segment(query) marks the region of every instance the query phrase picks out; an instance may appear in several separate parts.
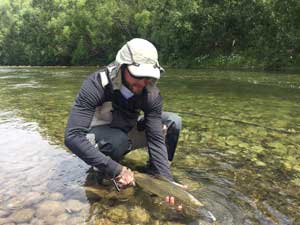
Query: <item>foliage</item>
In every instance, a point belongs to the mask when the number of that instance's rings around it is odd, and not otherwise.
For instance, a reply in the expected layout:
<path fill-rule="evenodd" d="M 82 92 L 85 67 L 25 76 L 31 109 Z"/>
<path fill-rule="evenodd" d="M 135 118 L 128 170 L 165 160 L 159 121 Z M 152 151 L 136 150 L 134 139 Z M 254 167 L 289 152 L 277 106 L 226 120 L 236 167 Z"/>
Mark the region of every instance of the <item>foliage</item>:
<path fill-rule="evenodd" d="M 226 0 L 222 1 L 170 0 L 111 0 L 107 1 L 101 0 L 2 0 L 0 4 L 0 65 L 66 65 L 73 64 L 78 65 L 107 63 L 113 60 L 116 52 L 126 41 L 134 37 L 142 37 L 150 40 L 159 48 L 160 56 L 163 63 L 178 67 L 187 67 L 211 64 L 216 66 L 221 65 L 230 65 L 259 66 L 271 69 L 277 69 L 299 63 L 300 59 L 300 2 L 296 0 L 283 1 L 277 0 Z"/>

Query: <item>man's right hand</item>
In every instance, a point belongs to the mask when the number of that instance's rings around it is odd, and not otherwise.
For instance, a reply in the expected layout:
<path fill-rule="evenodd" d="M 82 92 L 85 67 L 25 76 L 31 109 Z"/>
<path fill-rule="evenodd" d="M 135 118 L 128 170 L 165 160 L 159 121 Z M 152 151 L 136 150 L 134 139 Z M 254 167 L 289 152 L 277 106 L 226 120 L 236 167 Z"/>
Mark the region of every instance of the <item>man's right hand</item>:
<path fill-rule="evenodd" d="M 134 175 L 134 173 L 128 168 L 124 166 L 123 166 L 121 171 L 120 173 L 115 179 L 116 182 L 119 187 L 119 188 L 124 189 L 130 186 L 135 186 Z"/>

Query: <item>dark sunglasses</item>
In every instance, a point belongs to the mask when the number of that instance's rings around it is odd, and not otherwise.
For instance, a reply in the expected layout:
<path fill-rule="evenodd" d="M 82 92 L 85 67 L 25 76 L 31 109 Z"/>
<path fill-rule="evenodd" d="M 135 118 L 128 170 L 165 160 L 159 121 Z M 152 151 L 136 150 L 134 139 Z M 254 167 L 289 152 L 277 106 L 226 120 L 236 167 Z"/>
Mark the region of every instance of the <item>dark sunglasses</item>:
<path fill-rule="evenodd" d="M 134 79 L 141 80 L 148 80 L 151 81 L 156 79 L 149 77 L 136 76 L 131 73 L 130 72 L 128 68 L 125 69 L 128 71 L 129 75 L 133 77 Z"/>

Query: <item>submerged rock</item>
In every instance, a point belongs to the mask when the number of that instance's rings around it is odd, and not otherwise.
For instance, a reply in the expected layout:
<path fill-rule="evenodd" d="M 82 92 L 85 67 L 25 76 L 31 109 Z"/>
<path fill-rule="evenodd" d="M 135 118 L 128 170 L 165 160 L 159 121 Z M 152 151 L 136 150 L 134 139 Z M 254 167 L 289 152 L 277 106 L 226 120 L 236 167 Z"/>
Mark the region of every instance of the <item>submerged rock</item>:
<path fill-rule="evenodd" d="M 225 143 L 230 146 L 234 146 L 239 144 L 240 142 L 240 140 L 234 136 L 228 136 L 226 139 Z"/>
<path fill-rule="evenodd" d="M 56 216 L 47 216 L 44 218 L 45 224 L 52 224 L 50 225 L 54 224 L 52 225 L 57 224 L 67 224 L 67 222 L 69 219 L 70 218 L 69 215 L 64 213 L 65 214 L 63 214 Z"/>
<path fill-rule="evenodd" d="M 25 199 L 24 206 L 30 206 L 36 204 L 42 200 L 43 200 L 44 196 L 42 196 L 42 194 L 38 192 L 30 192 L 25 195 Z"/>
<path fill-rule="evenodd" d="M 10 213 L 10 212 L 2 210 L 0 210 L 0 218 L 5 217 L 7 217 Z"/>
<path fill-rule="evenodd" d="M 131 224 L 144 224 L 149 222 L 150 218 L 150 217 L 149 213 L 145 209 L 138 206 L 136 206 L 130 210 L 129 215 L 131 220 Z"/>
<path fill-rule="evenodd" d="M 53 192 L 55 193 L 51 193 L 49 196 L 49 199 L 56 201 L 62 200 L 64 198 L 63 194 L 62 194 L 58 192 Z"/>
<path fill-rule="evenodd" d="M 6 207 L 9 209 L 14 209 L 21 208 L 23 207 L 24 199 L 18 198 L 19 197 L 15 197 L 11 199 L 10 198 L 9 202 L 8 202 Z"/>
<path fill-rule="evenodd" d="M 116 207 L 111 209 L 106 213 L 106 217 L 114 222 L 121 222 L 123 223 L 128 220 L 128 215 L 127 208 L 123 205 L 118 205 L 120 206 L 116 206 Z"/>
<path fill-rule="evenodd" d="M 194 221 L 188 224 L 189 225 L 210 225 L 212 224 L 203 220 L 199 219 L 199 220 Z"/>
<path fill-rule="evenodd" d="M 39 204 L 38 203 L 37 210 L 36 214 L 38 218 L 44 218 L 48 216 L 57 216 L 64 213 L 65 211 L 65 209 L 62 203 L 62 202 L 48 200 L 43 202 Z"/>
<path fill-rule="evenodd" d="M 64 225 L 73 225 L 77 224 L 75 225 L 79 224 L 77 225 L 81 224 L 85 224 L 84 221 L 85 223 L 85 219 L 81 217 L 75 216 L 77 217 L 72 217 L 67 220 L 65 224 L 64 222 Z"/>
<path fill-rule="evenodd" d="M 98 218 L 97 220 L 96 218 L 94 224 L 97 225 L 113 225 L 114 223 L 108 219 L 106 218 Z"/>
<path fill-rule="evenodd" d="M 46 225 L 45 221 L 37 218 L 33 218 L 30 223 L 32 225 Z"/>
<path fill-rule="evenodd" d="M 13 213 L 12 214 L 10 217 L 14 222 L 19 223 L 23 223 L 28 222 L 33 218 L 34 214 L 35 213 L 33 209 L 22 209 Z"/>
<path fill-rule="evenodd" d="M 71 213 L 74 212 L 78 212 L 82 210 L 84 208 L 85 204 L 84 204 L 78 200 L 71 199 L 65 202 L 65 207 L 67 211 Z"/>
<path fill-rule="evenodd" d="M 9 218 L 0 218 L 0 224 L 7 224 L 12 223 L 12 218 L 8 217 Z"/>
<path fill-rule="evenodd" d="M 169 221 L 167 222 L 161 223 L 159 224 L 166 225 L 183 225 L 185 224 L 175 222 L 171 221 L 173 222 Z"/>

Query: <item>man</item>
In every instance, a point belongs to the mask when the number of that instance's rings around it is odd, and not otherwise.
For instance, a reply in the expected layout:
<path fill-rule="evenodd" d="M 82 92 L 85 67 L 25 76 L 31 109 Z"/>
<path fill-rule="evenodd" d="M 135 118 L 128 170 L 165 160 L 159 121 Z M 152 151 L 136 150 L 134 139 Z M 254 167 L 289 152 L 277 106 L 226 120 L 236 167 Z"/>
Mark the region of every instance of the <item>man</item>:
<path fill-rule="evenodd" d="M 120 188 L 125 188 L 134 184 L 134 174 L 130 169 L 120 164 L 120 160 L 128 152 L 137 148 L 147 147 L 149 155 L 148 171 L 154 174 L 159 174 L 173 181 L 170 169 L 170 162 L 173 158 L 181 127 L 181 118 L 175 114 L 162 112 L 162 100 L 156 82 L 164 70 L 159 64 L 157 51 L 154 45 L 147 40 L 136 38 L 128 42 L 118 51 L 115 62 L 92 74 L 84 81 L 71 110 L 65 133 L 65 144 L 69 149 L 88 164 L 95 168 L 107 178 L 113 179 Z M 174 204 L 174 198 L 168 196 L 166 200 L 169 204 Z M 144 116 L 140 116 L 140 112 L 144 112 Z"/>

